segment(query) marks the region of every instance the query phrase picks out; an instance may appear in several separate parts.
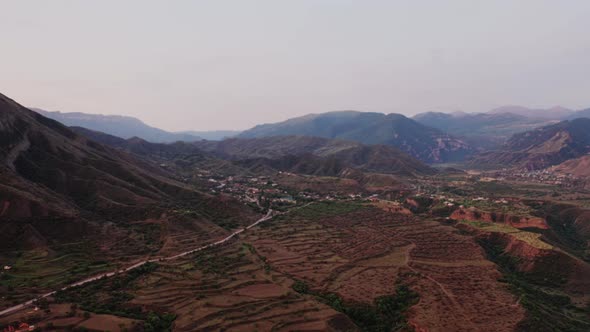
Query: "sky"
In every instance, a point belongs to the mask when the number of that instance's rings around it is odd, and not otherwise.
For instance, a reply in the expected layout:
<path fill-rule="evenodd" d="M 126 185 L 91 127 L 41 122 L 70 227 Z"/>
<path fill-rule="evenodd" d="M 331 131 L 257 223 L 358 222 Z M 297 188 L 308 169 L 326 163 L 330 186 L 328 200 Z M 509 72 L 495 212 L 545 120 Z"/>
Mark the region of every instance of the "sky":
<path fill-rule="evenodd" d="M 0 92 L 27 106 L 54 111 L 128 115 L 138 117 L 150 125 L 169 130 L 247 129 L 257 124 L 275 122 L 301 115 L 339 110 L 357 110 L 411 115 L 428 111 L 455 111 L 480 112 L 504 105 L 521 105 L 538 108 L 560 105 L 575 109 L 590 107 L 590 1 L 501 0 L 489 1 L 465 0 L 380 1 L 364 0 L 175 1 L 121 0 L 84 1 L 0 0 Z"/>

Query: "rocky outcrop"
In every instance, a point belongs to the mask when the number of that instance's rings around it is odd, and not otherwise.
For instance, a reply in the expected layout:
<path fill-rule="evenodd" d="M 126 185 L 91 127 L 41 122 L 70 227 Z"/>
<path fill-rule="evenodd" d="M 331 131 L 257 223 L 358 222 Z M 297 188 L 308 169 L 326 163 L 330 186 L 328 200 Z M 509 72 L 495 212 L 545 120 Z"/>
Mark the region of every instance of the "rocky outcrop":
<path fill-rule="evenodd" d="M 590 292 L 590 281 L 587 277 L 590 273 L 590 265 L 587 263 L 560 250 L 552 249 L 539 249 L 507 233 L 491 232 L 481 232 L 477 236 L 478 242 L 485 247 L 500 249 L 502 250 L 502 255 L 507 255 L 512 258 L 513 267 L 521 272 L 525 272 L 531 278 L 535 279 L 542 284 L 548 284 L 556 286 L 563 286 L 570 294 L 582 296 Z"/>
<path fill-rule="evenodd" d="M 479 154 L 471 160 L 471 166 L 482 166 L 487 165 L 497 166 L 501 165 L 534 170 L 541 169 L 560 164 L 568 160 L 584 156 L 590 152 L 590 119 L 581 118 L 570 121 L 565 121 L 526 132 L 513 135 L 503 147 L 496 151 L 489 151 Z"/>
<path fill-rule="evenodd" d="M 542 218 L 534 217 L 519 216 L 496 212 L 486 212 L 473 208 L 459 208 L 452 213 L 450 219 L 457 220 L 477 221 L 490 222 L 503 223 L 519 229 L 526 228 L 531 228 L 548 229 L 549 227 L 546 221 Z"/>

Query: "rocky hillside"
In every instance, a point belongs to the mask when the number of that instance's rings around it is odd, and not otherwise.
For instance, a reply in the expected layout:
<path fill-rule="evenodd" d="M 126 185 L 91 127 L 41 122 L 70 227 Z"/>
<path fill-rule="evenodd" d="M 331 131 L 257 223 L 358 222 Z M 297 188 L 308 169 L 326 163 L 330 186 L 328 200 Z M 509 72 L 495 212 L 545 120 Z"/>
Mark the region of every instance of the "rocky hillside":
<path fill-rule="evenodd" d="M 586 155 L 579 158 L 572 159 L 550 168 L 551 171 L 563 174 L 570 174 L 577 177 L 586 178 L 590 178 L 590 155 Z"/>
<path fill-rule="evenodd" d="M 478 155 L 472 161 L 472 165 L 498 165 L 525 168 L 528 169 L 540 169 L 559 164 L 567 160 L 580 157 L 590 152 L 590 119 L 586 118 L 581 118 L 569 121 L 565 121 L 512 136 L 509 140 L 500 150 L 487 152 Z"/>
<path fill-rule="evenodd" d="M 393 147 L 382 145 L 365 145 L 355 142 L 306 136 L 279 136 L 275 137 L 248 139 L 230 139 L 218 142 L 195 142 L 194 144 L 203 150 L 225 159 L 239 160 L 241 165 L 265 164 L 270 167 L 278 167 L 278 169 L 297 171 L 307 174 L 328 175 L 334 175 L 347 168 L 354 168 L 370 172 L 396 174 L 408 176 L 434 174 L 434 170 L 416 159 Z"/>
<path fill-rule="evenodd" d="M 554 121 L 541 118 L 531 118 L 526 116 L 510 113 L 451 113 L 429 112 L 419 114 L 413 117 L 413 119 L 427 126 L 433 127 L 460 137 L 475 148 L 484 149 L 494 148 L 504 143 L 514 134 L 530 130 L 547 125 Z"/>
<path fill-rule="evenodd" d="M 283 171 L 312 175 L 337 176 L 344 170 L 351 168 L 364 171 L 409 176 L 435 174 L 434 170 L 421 162 L 395 148 L 381 145 L 369 146 L 354 142 L 305 136 L 285 136 L 251 139 L 227 139 L 222 141 L 178 142 L 169 144 L 153 143 L 136 138 L 126 140 L 106 134 L 89 130 L 84 128 L 74 127 L 73 131 L 97 141 L 151 160 L 157 160 L 188 171 L 195 167 L 212 167 L 219 171 L 223 169 L 229 174 L 268 174 Z"/>
<path fill-rule="evenodd" d="M 348 140 L 369 144 L 381 144 L 395 147 L 425 162 L 432 163 L 454 161 L 461 160 L 472 152 L 471 147 L 464 142 L 435 128 L 426 126 L 399 114 L 389 114 L 349 111 L 312 114 L 278 123 L 260 125 L 242 133 L 237 137 L 244 138 L 253 138 L 296 135 Z"/>
<path fill-rule="evenodd" d="M 63 125 L 25 108 L 0 94 L 0 216 L 2 220 L 0 236 L 1 248 L 9 246 L 16 249 L 22 245 L 68 241 L 83 238 L 100 243 L 99 233 L 93 233 L 107 222 L 119 224 L 145 218 L 158 218 L 170 208 L 186 204 L 207 209 L 207 216 L 221 215 L 231 210 L 239 213 L 240 205 L 227 201 L 222 210 L 217 210 L 218 199 L 196 191 L 190 187 L 173 179 L 170 173 L 148 161 L 137 158 L 123 151 L 114 149 L 77 134 Z M 21 232 L 25 225 L 31 231 Z M 204 224 L 211 222 L 201 218 Z M 21 237 L 11 237 L 17 233 Z M 56 219 L 64 222 L 55 223 Z"/>

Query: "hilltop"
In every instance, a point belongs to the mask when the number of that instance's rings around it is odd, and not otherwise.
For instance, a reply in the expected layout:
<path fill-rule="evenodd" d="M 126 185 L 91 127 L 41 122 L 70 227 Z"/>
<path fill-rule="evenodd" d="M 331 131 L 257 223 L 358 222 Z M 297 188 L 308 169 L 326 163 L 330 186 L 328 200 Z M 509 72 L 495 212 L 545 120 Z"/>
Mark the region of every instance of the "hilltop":
<path fill-rule="evenodd" d="M 433 163 L 461 160 L 472 152 L 471 147 L 464 142 L 439 130 L 419 123 L 400 114 L 387 114 L 367 112 L 346 111 L 317 114 L 311 114 L 306 116 L 290 119 L 280 123 L 259 125 L 238 135 L 239 138 L 256 138 L 278 136 L 310 136 L 354 141 L 371 145 L 378 144 L 392 146 L 397 148 L 424 162 Z"/>

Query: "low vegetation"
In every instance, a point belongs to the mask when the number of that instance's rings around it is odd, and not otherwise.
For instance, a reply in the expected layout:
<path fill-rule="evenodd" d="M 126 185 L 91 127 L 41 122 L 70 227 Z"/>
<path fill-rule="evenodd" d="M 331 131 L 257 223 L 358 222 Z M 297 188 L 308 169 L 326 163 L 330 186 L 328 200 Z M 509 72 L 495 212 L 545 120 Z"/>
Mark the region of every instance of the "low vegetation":
<path fill-rule="evenodd" d="M 311 295 L 334 309 L 347 315 L 361 330 L 370 332 L 409 331 L 413 330 L 408 324 L 405 313 L 412 306 L 418 302 L 419 296 L 418 294 L 405 285 L 398 285 L 393 295 L 382 296 L 375 298 L 373 304 L 357 303 L 351 303 L 344 301 L 337 293 L 324 293 L 311 291 L 309 286 L 301 280 L 297 280 L 292 287 L 298 293 Z"/>
<path fill-rule="evenodd" d="M 158 313 L 151 311 L 144 311 L 142 307 L 133 305 L 128 302 L 135 297 L 129 290 L 133 289 L 137 279 L 157 270 L 160 266 L 155 263 L 147 263 L 124 274 L 108 279 L 101 279 L 97 281 L 56 293 L 55 298 L 56 302 L 61 303 L 70 303 L 78 305 L 80 309 L 99 314 L 110 314 L 118 316 L 131 318 L 143 321 L 143 331 L 171 331 L 172 324 L 175 319 L 175 315 L 166 313 Z"/>
<path fill-rule="evenodd" d="M 360 202 L 321 201 L 298 209 L 293 212 L 293 217 L 297 217 L 309 220 L 312 220 L 322 218 L 349 213 L 369 208 L 369 206 Z"/>
<path fill-rule="evenodd" d="M 6 296 L 3 300 L 12 304 L 30 298 L 34 293 L 31 289 L 52 289 L 81 279 L 87 276 L 107 270 L 111 268 L 111 264 L 93 255 L 93 251 L 97 248 L 86 242 L 77 242 L 79 243 L 64 244 L 47 249 L 40 249 L 14 252 L 9 254 L 7 260 L 12 269 L 0 272 L 0 291 Z"/>
<path fill-rule="evenodd" d="M 526 318 L 518 324 L 518 331 L 561 332 L 581 332 L 590 330 L 590 308 L 581 308 L 574 305 L 571 300 L 560 288 L 557 283 L 549 283 L 544 280 L 540 281 L 533 276 L 517 270 L 518 259 L 505 253 L 502 248 L 486 241 L 481 239 L 480 244 L 484 249 L 489 259 L 497 264 L 503 274 L 502 281 L 508 284 L 510 289 L 518 298 L 520 303 L 527 311 Z"/>

